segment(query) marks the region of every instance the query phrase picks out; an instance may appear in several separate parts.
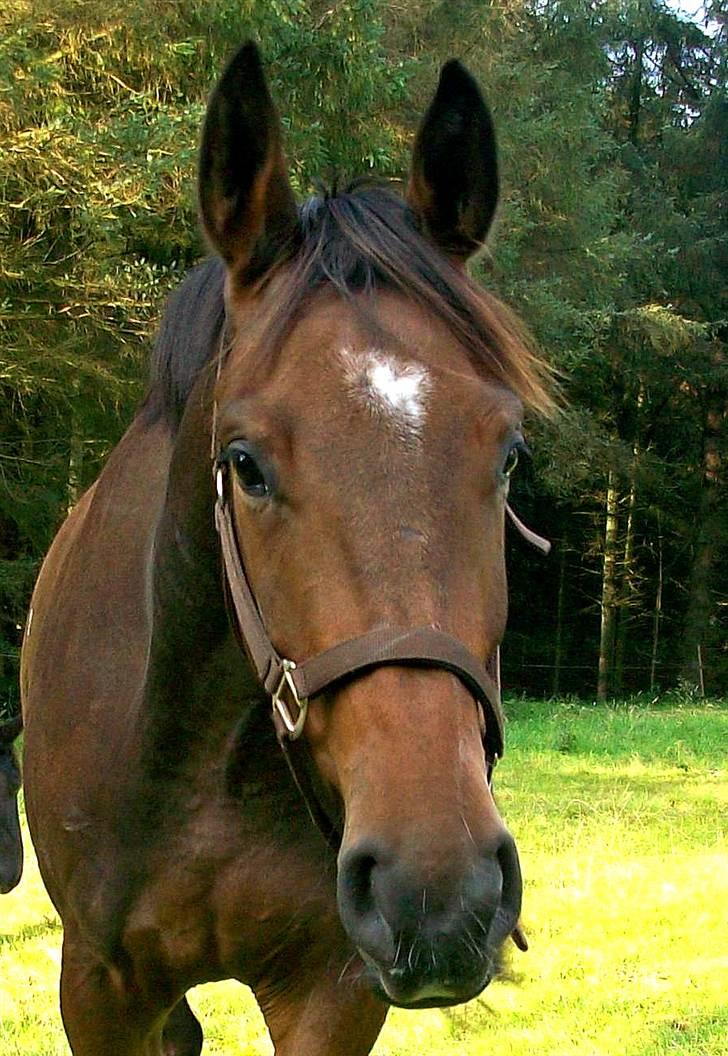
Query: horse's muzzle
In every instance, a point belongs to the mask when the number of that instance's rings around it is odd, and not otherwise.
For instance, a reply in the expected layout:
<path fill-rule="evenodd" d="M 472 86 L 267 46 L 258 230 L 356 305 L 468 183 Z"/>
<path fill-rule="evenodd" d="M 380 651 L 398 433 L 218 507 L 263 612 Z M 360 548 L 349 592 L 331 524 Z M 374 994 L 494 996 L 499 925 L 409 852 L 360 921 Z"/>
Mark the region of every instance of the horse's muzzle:
<path fill-rule="evenodd" d="M 346 930 L 362 956 L 376 991 L 391 1004 L 410 1008 L 454 1005 L 474 998 L 488 985 L 496 971 L 500 947 L 516 926 L 521 906 L 521 874 L 514 840 L 504 828 L 490 852 L 477 855 L 442 882 L 411 863 L 401 863 L 373 843 L 359 843 L 343 849 L 339 861 L 338 896 L 339 911 Z"/>

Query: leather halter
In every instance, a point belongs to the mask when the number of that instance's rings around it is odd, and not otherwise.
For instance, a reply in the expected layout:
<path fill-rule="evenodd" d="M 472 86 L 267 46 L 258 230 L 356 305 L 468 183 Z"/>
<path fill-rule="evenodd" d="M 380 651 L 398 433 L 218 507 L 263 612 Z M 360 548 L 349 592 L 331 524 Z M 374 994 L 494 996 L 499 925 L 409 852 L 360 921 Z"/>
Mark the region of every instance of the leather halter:
<path fill-rule="evenodd" d="M 218 458 L 214 466 L 216 489 L 215 522 L 220 538 L 226 597 L 232 612 L 234 629 L 259 681 L 271 699 L 273 720 L 279 742 L 312 817 L 330 844 L 338 850 L 341 834 L 316 795 L 308 770 L 292 757 L 290 747 L 303 733 L 309 700 L 344 679 L 357 676 L 383 664 L 440 668 L 456 675 L 482 707 L 485 721 L 484 745 L 489 785 L 494 767 L 504 750 L 504 722 L 500 699 L 497 650 L 487 663 L 497 675 L 492 679 L 484 664 L 457 639 L 431 626 L 422 626 L 411 629 L 376 628 L 360 636 L 346 640 L 300 663 L 281 657 L 271 641 L 246 575 L 235 531 L 227 488 L 229 477 L 228 464 Z M 530 542 L 547 552 L 551 545 L 524 527 L 507 506 L 514 524 Z"/>
<path fill-rule="evenodd" d="M 226 489 L 228 471 L 225 462 L 218 462 L 215 467 L 217 492 L 215 519 L 220 538 L 226 583 L 240 640 L 259 680 L 272 700 L 274 724 L 280 741 L 296 741 L 303 731 L 308 700 L 342 680 L 382 665 L 410 665 L 442 668 L 458 676 L 483 708 L 486 722 L 485 745 L 487 761 L 492 765 L 502 756 L 504 747 L 503 718 L 498 687 L 482 663 L 457 639 L 431 626 L 423 626 L 412 629 L 376 628 L 360 636 L 346 640 L 300 663 L 281 657 L 271 642 L 245 572 L 237 540 Z"/>

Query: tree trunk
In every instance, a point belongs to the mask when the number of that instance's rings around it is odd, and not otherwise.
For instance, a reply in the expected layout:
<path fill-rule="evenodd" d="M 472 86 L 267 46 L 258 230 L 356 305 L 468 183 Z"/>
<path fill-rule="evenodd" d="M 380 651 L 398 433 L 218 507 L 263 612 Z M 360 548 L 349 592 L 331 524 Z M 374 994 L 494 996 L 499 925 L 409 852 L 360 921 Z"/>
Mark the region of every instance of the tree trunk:
<path fill-rule="evenodd" d="M 650 691 L 654 693 L 656 682 L 656 674 L 662 606 L 663 584 L 663 542 L 660 510 L 657 514 L 658 552 L 658 577 L 653 614 L 653 628 L 650 673 Z"/>
<path fill-rule="evenodd" d="M 601 702 L 606 700 L 612 688 L 616 617 L 617 613 L 617 579 L 616 556 L 618 528 L 618 493 L 614 471 L 610 469 L 606 495 L 603 563 L 602 576 L 600 641 L 598 667 L 597 700 Z"/>
<path fill-rule="evenodd" d="M 627 649 L 628 634 L 633 612 L 639 607 L 639 588 L 635 565 L 635 518 L 637 502 L 637 488 L 638 472 L 641 456 L 641 425 L 645 400 L 645 389 L 644 382 L 641 378 L 635 400 L 632 427 L 632 454 L 629 473 L 629 490 L 621 569 L 621 589 L 617 602 L 618 608 L 615 653 L 613 691 L 617 694 L 622 694 L 624 686 L 624 668 Z"/>
<path fill-rule="evenodd" d="M 556 620 L 555 638 L 554 669 L 552 685 L 552 696 L 557 697 L 560 691 L 561 670 L 563 655 L 563 628 L 565 585 L 565 559 L 566 547 L 565 542 L 562 538 L 560 553 L 559 575 Z"/>
<path fill-rule="evenodd" d="M 68 513 L 74 507 L 80 497 L 81 487 L 81 479 L 83 459 L 83 439 L 80 429 L 79 417 L 76 408 L 76 404 L 80 389 L 79 381 L 74 383 L 74 394 L 75 398 L 71 403 L 69 418 L 69 450 L 68 471 L 66 487 L 66 505 Z"/>
<path fill-rule="evenodd" d="M 683 644 L 681 670 L 681 678 L 699 692 L 704 691 L 704 663 L 710 672 L 710 624 L 714 616 L 715 602 L 712 589 L 715 564 L 725 530 L 722 520 L 719 499 L 721 469 L 720 434 L 725 411 L 724 400 L 719 393 L 714 393 L 708 403 L 705 416 L 701 478 L 701 492 L 696 521 L 696 530 L 692 563 L 688 587 L 688 602 L 682 639 Z"/>
<path fill-rule="evenodd" d="M 629 114 L 629 138 L 634 146 L 638 146 L 641 111 L 641 95 L 645 47 L 644 40 L 641 39 L 634 44 L 635 52 L 635 63 L 630 93 Z"/>
<path fill-rule="evenodd" d="M 637 452 L 635 449 L 631 473 L 631 481 L 628 501 L 622 562 L 622 590 L 617 602 L 618 614 L 616 636 L 613 686 L 615 693 L 621 693 L 623 688 L 623 676 L 628 626 L 637 591 L 634 575 L 634 516 L 636 504 L 636 464 Z"/>

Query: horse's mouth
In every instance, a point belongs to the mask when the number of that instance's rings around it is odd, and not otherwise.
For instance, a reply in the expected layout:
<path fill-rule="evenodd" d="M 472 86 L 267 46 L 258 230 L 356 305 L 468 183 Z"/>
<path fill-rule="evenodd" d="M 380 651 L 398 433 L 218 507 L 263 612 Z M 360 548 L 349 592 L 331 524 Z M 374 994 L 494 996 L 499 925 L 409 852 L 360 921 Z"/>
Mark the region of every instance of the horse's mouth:
<path fill-rule="evenodd" d="M 384 969 L 375 964 L 366 955 L 362 954 L 367 970 L 368 981 L 375 994 L 390 1005 L 409 1010 L 450 1007 L 470 1001 L 479 995 L 488 985 L 495 974 L 495 965 L 491 961 L 483 969 L 481 973 L 467 980 L 416 979 L 409 973 L 396 969 Z"/>

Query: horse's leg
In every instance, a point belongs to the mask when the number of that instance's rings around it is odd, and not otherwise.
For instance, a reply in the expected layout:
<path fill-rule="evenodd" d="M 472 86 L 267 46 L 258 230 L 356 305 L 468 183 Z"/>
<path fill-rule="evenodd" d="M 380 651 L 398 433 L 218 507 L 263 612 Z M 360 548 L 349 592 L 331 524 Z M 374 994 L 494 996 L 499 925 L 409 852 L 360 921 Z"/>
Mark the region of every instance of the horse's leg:
<path fill-rule="evenodd" d="M 64 936 L 61 978 L 61 1014 L 73 1056 L 163 1056 L 161 1026 L 164 1021 L 164 1008 L 154 999 L 147 998 L 128 985 L 122 972 L 101 962 L 83 941 L 70 936 L 67 929 Z"/>
<path fill-rule="evenodd" d="M 199 1056 L 203 1042 L 203 1034 L 202 1029 L 184 997 L 171 1011 L 164 1026 L 163 1035 L 163 1056 Z"/>
<path fill-rule="evenodd" d="M 388 1006 L 376 998 L 365 988 L 328 977 L 319 979 L 308 990 L 296 989 L 295 993 L 285 986 L 267 985 L 256 989 L 256 994 L 274 1044 L 275 1056 L 366 1056 L 371 1050 L 386 1018 Z"/>

